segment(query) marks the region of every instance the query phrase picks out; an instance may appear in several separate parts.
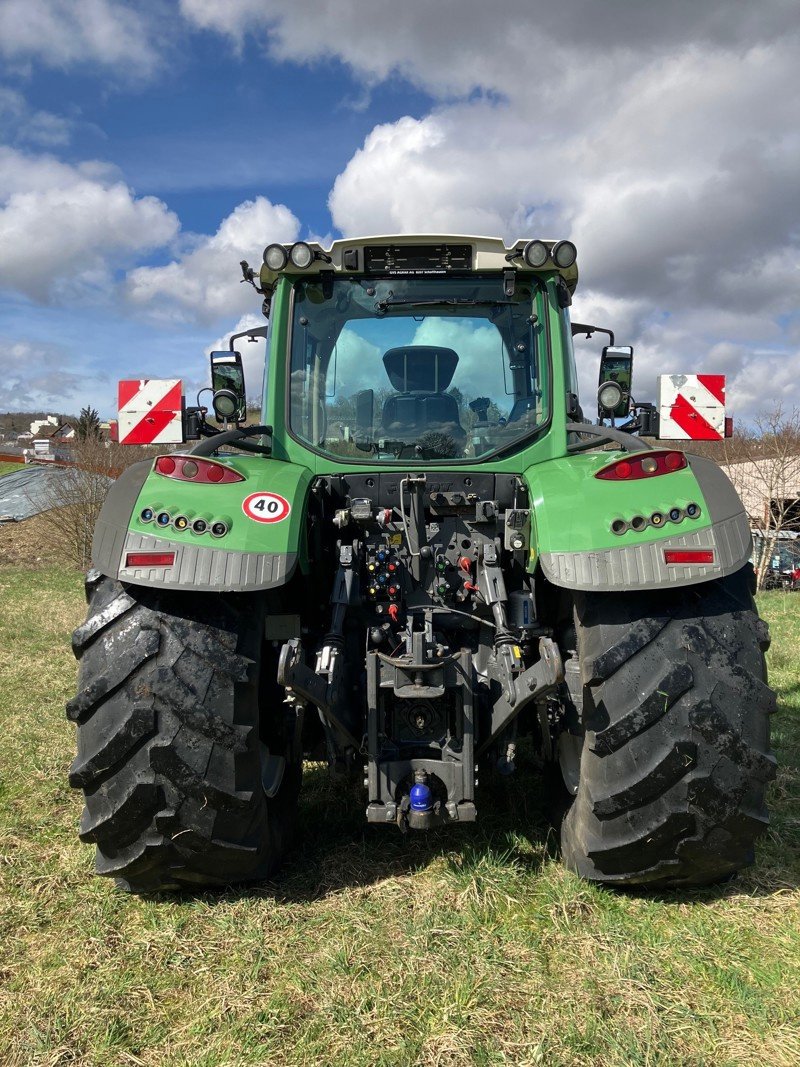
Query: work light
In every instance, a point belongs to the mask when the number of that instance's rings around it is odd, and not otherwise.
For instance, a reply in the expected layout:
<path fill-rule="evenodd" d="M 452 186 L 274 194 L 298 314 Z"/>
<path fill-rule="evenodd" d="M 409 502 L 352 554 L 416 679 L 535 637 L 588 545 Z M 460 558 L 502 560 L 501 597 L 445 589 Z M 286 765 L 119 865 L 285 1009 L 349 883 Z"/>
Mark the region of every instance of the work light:
<path fill-rule="evenodd" d="M 265 248 L 263 255 L 263 260 L 266 266 L 271 270 L 277 272 L 283 270 L 287 263 L 288 257 L 286 250 L 281 244 L 271 244 Z"/>
<path fill-rule="evenodd" d="M 239 406 L 239 399 L 232 390 L 222 389 L 214 393 L 212 399 L 212 403 L 216 416 L 222 419 L 227 420 L 235 416 Z"/>
<path fill-rule="evenodd" d="M 296 268 L 305 269 L 310 266 L 314 258 L 314 254 L 310 246 L 304 242 L 297 242 L 292 247 L 289 254 L 290 261 Z"/>
<path fill-rule="evenodd" d="M 600 407 L 606 411 L 614 411 L 623 399 L 623 391 L 621 385 L 615 381 L 607 381 L 602 385 L 598 391 L 598 402 Z"/>
<path fill-rule="evenodd" d="M 555 244 L 552 249 L 552 257 L 557 266 L 561 268 L 567 268 L 571 266 L 575 263 L 577 256 L 577 250 L 575 245 L 569 241 L 560 241 Z"/>
<path fill-rule="evenodd" d="M 545 243 L 540 240 L 532 240 L 527 243 L 523 250 L 523 256 L 528 265 L 534 269 L 538 269 L 544 266 L 549 257 L 549 251 Z"/>

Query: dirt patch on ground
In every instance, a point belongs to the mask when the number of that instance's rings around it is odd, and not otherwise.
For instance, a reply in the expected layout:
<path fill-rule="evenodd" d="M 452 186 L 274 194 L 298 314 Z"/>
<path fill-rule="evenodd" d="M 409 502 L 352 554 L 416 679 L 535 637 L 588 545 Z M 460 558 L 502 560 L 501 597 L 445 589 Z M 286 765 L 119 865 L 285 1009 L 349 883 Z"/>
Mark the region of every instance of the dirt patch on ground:
<path fill-rule="evenodd" d="M 45 512 L 19 522 L 3 523 L 0 527 L 0 565 L 25 565 L 33 567 L 44 567 L 56 565 L 72 568 L 68 553 L 59 540 Z"/>

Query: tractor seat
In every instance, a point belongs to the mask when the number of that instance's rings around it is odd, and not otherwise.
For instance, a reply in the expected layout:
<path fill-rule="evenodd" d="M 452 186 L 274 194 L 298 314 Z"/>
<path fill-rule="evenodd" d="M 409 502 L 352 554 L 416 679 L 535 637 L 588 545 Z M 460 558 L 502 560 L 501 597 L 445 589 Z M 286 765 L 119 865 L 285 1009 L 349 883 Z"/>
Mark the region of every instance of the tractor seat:
<path fill-rule="evenodd" d="M 388 436 L 396 435 L 404 439 L 420 436 L 428 432 L 448 434 L 461 446 L 466 436 L 459 419 L 459 406 L 455 397 L 445 392 L 452 380 L 458 361 L 458 355 L 451 349 L 435 346 L 405 346 L 388 350 L 382 358 L 390 381 L 397 393 L 387 398 L 382 409 L 382 428 Z"/>

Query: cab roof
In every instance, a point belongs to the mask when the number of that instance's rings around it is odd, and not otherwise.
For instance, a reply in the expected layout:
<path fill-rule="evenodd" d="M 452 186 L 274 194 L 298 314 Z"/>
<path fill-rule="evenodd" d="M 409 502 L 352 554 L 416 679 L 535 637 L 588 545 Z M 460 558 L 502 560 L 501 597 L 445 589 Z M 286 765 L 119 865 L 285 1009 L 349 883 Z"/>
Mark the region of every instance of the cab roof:
<path fill-rule="evenodd" d="M 578 278 L 577 261 L 566 267 L 559 267 L 552 258 L 552 251 L 560 242 L 554 239 L 534 239 L 546 247 L 548 255 L 540 267 L 532 268 L 523 256 L 523 250 L 533 239 L 519 239 L 507 247 L 502 239 L 483 236 L 451 234 L 406 234 L 402 235 L 379 235 L 338 239 L 327 247 L 313 241 L 277 246 L 284 249 L 289 258 L 283 269 L 275 270 L 263 264 L 260 274 L 262 284 L 271 288 L 282 273 L 299 276 L 327 271 L 344 274 L 417 275 L 442 275 L 515 269 L 521 271 L 546 274 L 560 273 L 571 293 L 576 289 Z M 308 248 L 313 255 L 308 266 L 298 267 L 291 260 L 292 249 L 299 249 L 308 260 Z M 268 245 L 265 252 L 274 247 L 276 256 L 280 260 L 276 246 Z"/>

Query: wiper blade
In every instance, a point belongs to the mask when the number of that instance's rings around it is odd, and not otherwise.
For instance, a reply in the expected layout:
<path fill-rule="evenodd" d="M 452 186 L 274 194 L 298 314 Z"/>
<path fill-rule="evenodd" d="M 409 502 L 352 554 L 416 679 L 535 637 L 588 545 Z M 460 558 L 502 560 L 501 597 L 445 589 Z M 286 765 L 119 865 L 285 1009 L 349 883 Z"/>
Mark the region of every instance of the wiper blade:
<path fill-rule="evenodd" d="M 518 301 L 502 299 L 495 300 L 460 298 L 433 299 L 423 300 L 410 298 L 396 299 L 386 298 L 375 303 L 375 311 L 385 311 L 389 308 L 403 306 L 426 307 L 447 307 L 451 306 L 468 307 L 479 307 L 518 306 Z"/>

